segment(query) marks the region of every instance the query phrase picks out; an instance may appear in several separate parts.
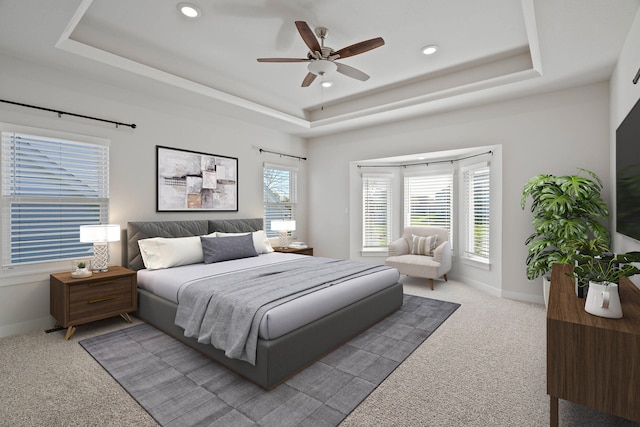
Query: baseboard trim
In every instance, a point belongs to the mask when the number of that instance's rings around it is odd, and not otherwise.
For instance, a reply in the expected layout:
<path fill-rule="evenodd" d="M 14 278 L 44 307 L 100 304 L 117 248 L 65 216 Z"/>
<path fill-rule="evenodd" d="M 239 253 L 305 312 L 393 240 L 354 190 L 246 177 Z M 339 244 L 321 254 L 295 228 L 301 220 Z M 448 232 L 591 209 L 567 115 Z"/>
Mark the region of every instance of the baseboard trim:
<path fill-rule="evenodd" d="M 49 328 L 53 325 L 52 317 L 49 316 L 41 318 L 35 319 L 24 322 L 16 323 L 0 327 L 0 338 L 34 331 L 40 329 L 44 330 Z"/>

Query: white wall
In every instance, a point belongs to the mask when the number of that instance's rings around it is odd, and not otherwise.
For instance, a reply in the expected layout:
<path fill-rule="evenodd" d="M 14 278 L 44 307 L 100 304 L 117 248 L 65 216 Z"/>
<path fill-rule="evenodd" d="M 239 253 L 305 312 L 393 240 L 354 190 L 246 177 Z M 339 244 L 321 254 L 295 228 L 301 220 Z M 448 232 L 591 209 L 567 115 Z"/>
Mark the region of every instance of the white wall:
<path fill-rule="evenodd" d="M 615 182 L 615 131 L 631 109 L 640 98 L 640 82 L 634 85 L 632 81 L 640 66 L 640 12 L 638 12 L 619 57 L 617 64 L 610 81 L 611 103 L 610 139 L 611 143 L 611 183 Z M 613 248 L 615 252 L 640 251 L 640 242 L 622 235 L 615 233 Z M 640 287 L 640 275 L 631 278 L 633 282 Z M 612 218 L 615 225 L 615 203 L 612 203 Z M 615 185 L 612 191 L 615 192 Z"/>
<path fill-rule="evenodd" d="M 306 157 L 306 143 L 303 139 L 265 128 L 170 102 L 163 99 L 128 92 L 99 83 L 68 76 L 30 64 L 3 57 L 0 61 L 0 92 L 4 99 L 137 124 L 136 130 L 65 116 L 59 118 L 54 114 L 0 103 L 0 122 L 111 139 L 110 160 L 110 222 L 118 224 L 125 230 L 128 221 L 143 220 L 155 220 L 262 217 L 262 162 L 297 165 L 299 169 L 299 212 L 301 219 L 297 224 L 298 239 L 306 240 L 306 164 L 293 159 L 260 153 L 256 147 Z M 156 213 L 155 176 L 155 145 L 161 145 L 239 158 L 239 211 L 212 213 Z M 27 276 L 16 276 L 6 271 L 0 271 L 0 337 L 34 329 L 52 327 L 53 321 L 49 314 L 49 271 L 38 271 L 34 266 L 33 273 Z M 112 264 L 124 264 L 123 242 L 110 244 Z"/>
<path fill-rule="evenodd" d="M 607 81 L 595 84 L 503 102 L 377 127 L 316 138 L 309 141 L 309 240 L 318 255 L 345 258 L 353 255 L 360 248 L 354 248 L 350 236 L 357 231 L 350 226 L 349 162 L 358 160 L 453 149 L 495 145 L 502 145 L 502 203 L 501 234 L 490 245 L 501 253 L 501 259 L 495 260 L 496 267 L 488 274 L 466 267 L 457 266 L 456 274 L 458 278 L 472 282 L 482 281 L 479 286 L 494 290 L 504 297 L 542 303 L 542 279 L 531 282 L 527 280 L 525 262 L 527 252 L 524 242 L 532 230 L 530 213 L 520 209 L 520 198 L 523 185 L 531 177 L 539 173 L 574 174 L 579 166 L 592 170 L 602 178 L 606 189 L 610 188 L 609 133 L 609 90 Z M 606 201 L 610 198 L 607 190 L 603 195 Z"/>

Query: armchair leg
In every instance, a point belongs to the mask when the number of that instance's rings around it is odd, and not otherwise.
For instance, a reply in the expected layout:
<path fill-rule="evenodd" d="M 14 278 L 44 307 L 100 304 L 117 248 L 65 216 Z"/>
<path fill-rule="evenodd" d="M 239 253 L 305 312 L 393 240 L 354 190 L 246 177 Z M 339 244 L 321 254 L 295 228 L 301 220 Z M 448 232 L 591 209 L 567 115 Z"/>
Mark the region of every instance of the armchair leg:
<path fill-rule="evenodd" d="M 434 290 L 434 283 L 433 279 L 429 279 L 430 283 L 431 290 Z"/>
<path fill-rule="evenodd" d="M 448 281 L 447 275 L 445 273 L 443 276 L 445 281 Z"/>

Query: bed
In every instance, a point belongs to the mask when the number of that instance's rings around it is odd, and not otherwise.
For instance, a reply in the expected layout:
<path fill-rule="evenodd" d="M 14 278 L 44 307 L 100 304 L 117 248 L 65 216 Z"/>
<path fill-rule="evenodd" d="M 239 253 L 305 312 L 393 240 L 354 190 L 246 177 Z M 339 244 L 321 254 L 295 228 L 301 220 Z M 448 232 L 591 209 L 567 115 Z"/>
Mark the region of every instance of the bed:
<path fill-rule="evenodd" d="M 310 302 L 310 295 L 268 310 L 270 324 L 265 319 L 260 325 L 255 352 L 255 359 L 251 363 L 226 356 L 224 351 L 200 342 L 196 338 L 185 336 L 185 330 L 174 323 L 178 312 L 177 297 L 179 286 L 160 287 L 159 282 L 166 282 L 178 277 L 183 281 L 193 280 L 205 266 L 197 264 L 165 269 L 160 275 L 157 270 L 146 269 L 140 249 L 139 241 L 156 237 L 173 238 L 210 235 L 214 233 L 253 233 L 263 229 L 262 218 L 245 219 L 174 221 L 147 221 L 129 222 L 127 229 L 127 257 L 128 267 L 138 272 L 138 317 L 264 388 L 271 389 L 342 344 L 400 308 L 403 298 L 402 285 L 396 281 L 400 275 L 393 269 L 386 269 L 378 275 L 362 276 L 315 293 L 325 292 L 324 300 L 321 304 Z M 222 269 L 225 274 L 232 269 L 243 269 L 250 263 L 263 264 L 268 267 L 277 263 L 299 263 L 307 256 L 281 253 L 264 253 L 249 261 L 240 259 L 220 262 L 206 268 Z M 350 293 L 344 300 L 336 295 L 348 287 Z M 308 312 L 312 312 L 312 307 L 321 311 L 310 318 Z"/>

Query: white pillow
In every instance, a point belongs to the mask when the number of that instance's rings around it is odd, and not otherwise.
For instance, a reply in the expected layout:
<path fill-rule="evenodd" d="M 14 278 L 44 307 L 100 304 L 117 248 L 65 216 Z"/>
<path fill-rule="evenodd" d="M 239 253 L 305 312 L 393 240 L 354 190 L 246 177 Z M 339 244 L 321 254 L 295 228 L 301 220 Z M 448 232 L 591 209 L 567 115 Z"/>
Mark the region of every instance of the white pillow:
<path fill-rule="evenodd" d="M 266 234 L 263 230 L 259 230 L 252 233 L 253 241 L 255 249 L 258 254 L 262 254 L 269 253 L 274 251 Z M 249 234 L 249 232 L 241 233 L 232 233 L 216 232 L 216 237 L 221 237 L 243 235 Z"/>
<path fill-rule="evenodd" d="M 200 236 L 189 236 L 191 237 L 171 238 L 165 238 L 159 237 L 139 240 L 138 243 L 145 268 L 152 270 L 204 262 L 202 245 L 200 240 Z"/>

